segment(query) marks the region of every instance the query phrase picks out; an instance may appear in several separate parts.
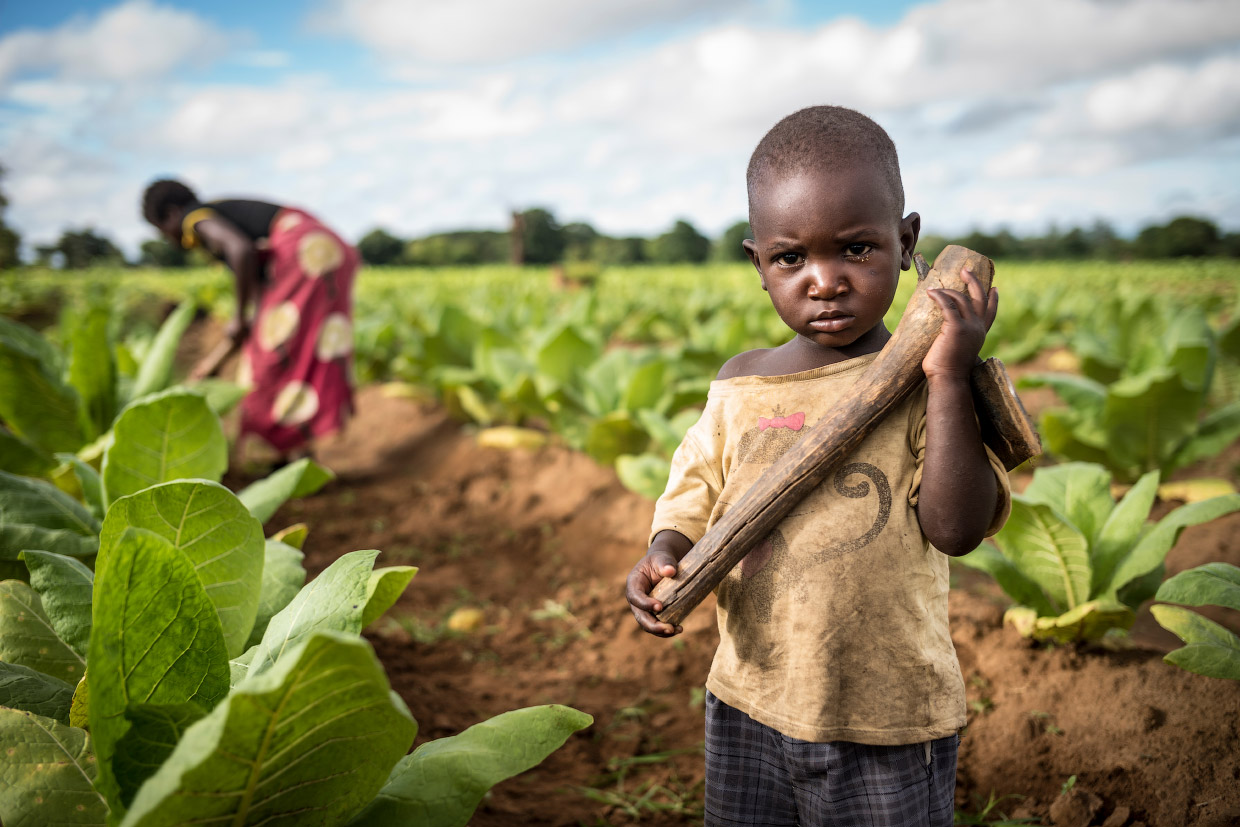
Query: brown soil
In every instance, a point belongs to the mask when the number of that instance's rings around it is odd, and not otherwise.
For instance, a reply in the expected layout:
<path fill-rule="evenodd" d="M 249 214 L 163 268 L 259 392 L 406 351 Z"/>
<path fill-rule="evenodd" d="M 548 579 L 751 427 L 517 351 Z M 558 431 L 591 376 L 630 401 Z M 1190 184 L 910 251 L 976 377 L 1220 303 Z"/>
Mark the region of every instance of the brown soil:
<path fill-rule="evenodd" d="M 697 610 L 676 640 L 660 640 L 639 632 L 622 597 L 624 576 L 643 551 L 653 505 L 623 488 L 611 471 L 559 446 L 507 452 L 482 448 L 436 406 L 366 388 L 359 397 L 359 416 L 342 440 L 321 449 L 320 458 L 339 478 L 313 498 L 286 505 L 268 528 L 304 521 L 311 527 L 306 560 L 312 576 L 345 551 L 382 548 L 381 564 L 416 564 L 421 570 L 396 607 L 366 633 L 420 725 L 419 741 L 450 735 L 499 712 L 553 701 L 593 714 L 595 723 L 535 769 L 496 787 L 478 808 L 473 825 L 682 824 L 700 821 L 702 785 L 702 686 L 717 640 L 710 604 Z M 1034 647 L 1001 625 L 1003 599 L 989 582 L 961 569 L 952 597 L 952 625 L 972 708 L 960 755 L 956 805 L 975 814 L 990 796 L 1009 796 L 994 810 L 1051 823 L 1051 809 L 1066 782 L 1077 779 L 1054 810 L 1060 824 L 1224 825 L 1240 822 L 1240 685 L 1186 673 L 1161 662 L 1161 654 L 1178 643 L 1145 616 L 1138 625 L 1137 648 L 1121 652 Z M 1240 515 L 1187 530 L 1167 561 L 1171 572 L 1219 558 L 1240 565 Z M 445 619 L 458 607 L 482 608 L 486 623 L 474 633 L 448 632 Z M 631 759 L 657 754 L 664 756 L 646 764 Z"/>

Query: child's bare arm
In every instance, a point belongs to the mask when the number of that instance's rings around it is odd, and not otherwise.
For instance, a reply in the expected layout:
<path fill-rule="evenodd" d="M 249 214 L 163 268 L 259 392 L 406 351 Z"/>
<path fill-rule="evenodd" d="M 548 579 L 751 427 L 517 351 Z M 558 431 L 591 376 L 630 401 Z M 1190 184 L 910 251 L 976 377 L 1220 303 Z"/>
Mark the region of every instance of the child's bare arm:
<path fill-rule="evenodd" d="M 943 327 L 922 364 L 928 383 L 924 467 L 917 508 L 922 531 L 936 548 L 954 557 L 970 552 L 981 542 L 994 515 L 1000 490 L 984 448 L 976 420 L 969 377 L 988 330 L 997 313 L 998 294 L 993 288 L 988 296 L 968 267 L 961 272 L 968 289 L 968 295 L 946 290 L 931 290 L 930 295 L 944 311 Z"/>
<path fill-rule="evenodd" d="M 662 610 L 662 605 L 650 596 L 651 589 L 664 578 L 675 575 L 678 561 L 693 547 L 693 542 L 678 532 L 671 530 L 663 530 L 656 535 L 647 553 L 634 567 L 628 576 L 626 584 L 626 598 L 639 625 L 647 632 L 662 637 L 669 637 L 681 632 L 683 628 L 659 621 L 655 613 Z"/>

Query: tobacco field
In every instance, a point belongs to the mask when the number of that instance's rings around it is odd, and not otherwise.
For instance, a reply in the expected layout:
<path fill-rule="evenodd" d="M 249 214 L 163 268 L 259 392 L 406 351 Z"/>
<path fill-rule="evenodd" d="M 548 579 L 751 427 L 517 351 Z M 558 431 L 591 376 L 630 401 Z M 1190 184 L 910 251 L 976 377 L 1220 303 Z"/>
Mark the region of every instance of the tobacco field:
<path fill-rule="evenodd" d="M 359 388 L 356 420 L 309 459 L 270 472 L 261 453 L 236 451 L 234 408 L 243 393 L 234 363 L 215 381 L 184 383 L 185 370 L 219 341 L 233 300 L 223 269 L 0 273 L 0 820 L 4 825 L 237 823 L 556 825 L 701 824 L 703 685 L 717 639 L 711 600 L 690 615 L 683 635 L 666 641 L 640 633 L 623 598 L 624 577 L 641 554 L 671 454 L 697 416 L 718 366 L 738 351 L 781 343 L 786 332 L 747 265 L 552 271 L 537 268 L 363 269 L 355 296 L 354 359 Z M 1240 269 L 1234 260 L 1145 263 L 995 263 L 1001 310 L 982 354 L 1003 360 L 1043 441 L 1044 457 L 1013 472 L 1013 517 L 998 536 L 952 566 L 951 625 L 969 700 L 955 796 L 958 824 L 1223 825 L 1240 821 Z M 893 328 L 916 277 L 907 273 L 888 321 Z"/>

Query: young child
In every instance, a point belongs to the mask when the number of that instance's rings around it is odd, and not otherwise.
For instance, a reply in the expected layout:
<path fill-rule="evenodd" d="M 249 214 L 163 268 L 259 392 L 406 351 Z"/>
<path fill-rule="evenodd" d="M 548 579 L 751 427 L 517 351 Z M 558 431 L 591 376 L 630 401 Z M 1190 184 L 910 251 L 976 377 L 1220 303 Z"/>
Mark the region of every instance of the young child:
<path fill-rule="evenodd" d="M 719 645 L 706 685 L 706 825 L 951 825 L 959 731 L 965 722 L 964 686 L 948 627 L 948 556 L 965 554 L 1002 526 L 1010 509 L 1007 473 L 980 438 L 968 379 L 998 305 L 967 269 L 968 295 L 946 290 L 930 291 L 946 318 L 923 364 L 927 383 L 891 412 L 833 475 L 810 494 L 717 587 Z M 796 336 L 781 346 L 742 353 L 727 361 L 712 384 L 705 410 L 674 455 L 668 487 L 656 505 L 650 549 L 628 576 L 626 597 L 641 628 L 664 638 L 681 632 L 654 617 L 663 607 L 649 595 L 656 582 L 675 574 L 677 561 L 865 370 L 891 335 L 882 321 L 895 295 L 900 270 L 909 270 L 921 223 L 917 212 L 903 216 L 904 196 L 895 146 L 882 128 L 857 111 L 825 106 L 800 110 L 772 127 L 754 151 L 746 174 L 753 239 L 744 245 L 778 314 Z"/>

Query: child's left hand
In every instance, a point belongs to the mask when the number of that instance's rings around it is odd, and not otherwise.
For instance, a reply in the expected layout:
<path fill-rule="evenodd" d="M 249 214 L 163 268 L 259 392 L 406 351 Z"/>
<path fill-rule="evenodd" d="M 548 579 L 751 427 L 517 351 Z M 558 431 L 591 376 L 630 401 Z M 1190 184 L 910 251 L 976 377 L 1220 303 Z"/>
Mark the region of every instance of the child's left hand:
<path fill-rule="evenodd" d="M 971 370 L 975 365 L 987 333 L 997 315 L 998 293 L 992 288 L 988 295 L 969 267 L 965 265 L 960 272 L 967 288 L 967 295 L 954 290 L 940 288 L 929 290 L 928 294 L 941 308 L 944 318 L 941 329 L 922 363 L 923 370 L 928 379 L 941 378 L 957 378 L 968 381 Z"/>

